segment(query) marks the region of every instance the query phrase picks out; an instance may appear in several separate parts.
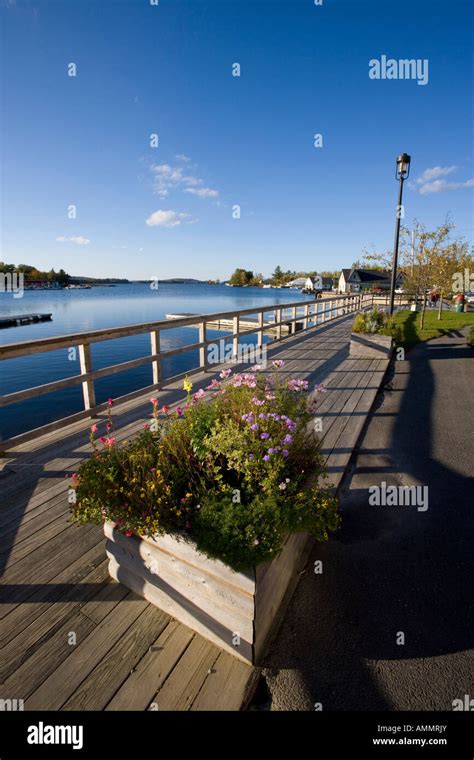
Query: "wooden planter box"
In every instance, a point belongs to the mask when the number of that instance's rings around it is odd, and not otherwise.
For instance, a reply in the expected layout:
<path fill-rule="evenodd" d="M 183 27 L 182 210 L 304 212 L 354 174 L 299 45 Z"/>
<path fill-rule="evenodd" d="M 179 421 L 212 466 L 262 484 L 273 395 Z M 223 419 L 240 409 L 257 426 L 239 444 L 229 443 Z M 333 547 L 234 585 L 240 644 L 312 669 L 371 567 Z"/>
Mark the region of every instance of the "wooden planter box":
<path fill-rule="evenodd" d="M 363 333 L 351 333 L 350 350 L 350 358 L 388 358 L 391 354 L 393 343 L 393 337 L 384 335 Z"/>
<path fill-rule="evenodd" d="M 198 551 L 191 541 L 166 535 L 151 539 L 125 536 L 115 529 L 112 522 L 106 522 L 104 528 L 110 576 L 203 636 L 247 663 L 259 664 L 297 583 L 299 571 L 303 569 L 314 541 L 305 533 L 292 534 L 287 539 L 279 556 L 270 562 L 261 564 L 245 572 L 237 573 L 221 561 L 210 559 Z"/>

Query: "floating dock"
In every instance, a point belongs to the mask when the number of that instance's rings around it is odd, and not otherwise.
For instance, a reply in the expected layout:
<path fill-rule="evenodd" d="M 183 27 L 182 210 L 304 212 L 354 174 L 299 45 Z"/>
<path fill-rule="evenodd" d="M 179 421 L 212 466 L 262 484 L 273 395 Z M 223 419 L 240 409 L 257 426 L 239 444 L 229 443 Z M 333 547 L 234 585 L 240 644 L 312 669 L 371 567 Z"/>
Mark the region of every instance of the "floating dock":
<path fill-rule="evenodd" d="M 36 313 L 32 314 L 13 315 L 6 317 L 0 317 L 0 329 L 10 327 L 18 326 L 40 322 L 49 321 L 53 318 L 51 313 Z"/>
<path fill-rule="evenodd" d="M 206 321 L 206 328 L 218 330 L 233 331 L 233 320 L 224 318 L 213 321 Z M 248 330 L 260 328 L 257 320 L 241 317 L 239 321 L 241 327 L 247 328 Z M 165 314 L 167 320 L 179 319 L 200 316 L 194 313 L 182 312 L 175 314 Z M 284 321 L 281 326 L 282 335 L 292 333 L 292 319 Z M 263 331 L 276 332 L 278 328 L 272 321 L 267 321 L 263 323 Z M 295 323 L 296 331 L 301 330 L 303 326 L 301 318 Z"/>

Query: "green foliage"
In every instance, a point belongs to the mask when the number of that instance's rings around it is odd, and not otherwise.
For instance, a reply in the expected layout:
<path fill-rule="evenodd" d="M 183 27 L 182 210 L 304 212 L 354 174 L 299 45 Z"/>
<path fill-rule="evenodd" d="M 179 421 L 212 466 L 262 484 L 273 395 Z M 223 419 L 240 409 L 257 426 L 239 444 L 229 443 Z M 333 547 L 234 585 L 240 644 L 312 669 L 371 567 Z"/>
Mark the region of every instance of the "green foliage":
<path fill-rule="evenodd" d="M 17 265 L 0 262 L 0 273 L 15 273 L 13 272 L 23 273 L 26 283 L 30 280 L 41 280 L 53 282 L 57 282 L 61 285 L 67 285 L 69 282 L 70 276 L 61 268 L 57 274 L 53 268 L 48 272 L 39 270 L 30 265 L 21 264 Z"/>
<path fill-rule="evenodd" d="M 254 372 L 230 377 L 225 384 L 213 380 L 207 394 L 201 391 L 191 397 L 185 407 L 172 413 L 165 406 L 159 415 L 157 400 L 153 399 L 152 422 L 135 438 L 117 445 L 110 412 L 107 422 L 107 435 L 97 438 L 97 425 L 91 427 L 92 456 L 82 462 L 72 481 L 77 501 L 71 505 L 73 519 L 80 523 L 111 521 L 125 534 L 151 536 L 165 532 L 188 536 L 196 542 L 198 549 L 240 570 L 277 556 L 288 533 L 306 530 L 322 541 L 338 526 L 337 499 L 320 489 L 319 480 L 326 475 L 318 440 L 309 425 L 312 410 L 305 395 L 307 388 L 305 381 L 281 379 L 277 372 L 272 376 Z M 317 387 L 313 395 L 313 405 L 322 389 Z"/>
<path fill-rule="evenodd" d="M 397 326 L 393 318 L 375 308 L 373 311 L 360 312 L 355 318 L 352 330 L 356 333 L 390 335 L 396 340 L 399 338 Z"/>

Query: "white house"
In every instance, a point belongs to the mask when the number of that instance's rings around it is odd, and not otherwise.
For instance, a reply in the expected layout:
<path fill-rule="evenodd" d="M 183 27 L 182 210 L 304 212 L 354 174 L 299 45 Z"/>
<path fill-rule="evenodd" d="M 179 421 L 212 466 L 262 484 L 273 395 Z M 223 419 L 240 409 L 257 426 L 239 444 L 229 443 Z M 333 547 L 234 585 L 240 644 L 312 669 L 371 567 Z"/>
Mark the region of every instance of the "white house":
<path fill-rule="evenodd" d="M 342 269 L 338 285 L 338 289 L 339 293 L 357 293 L 366 290 L 371 290 L 374 288 L 380 288 L 384 290 L 390 290 L 391 274 L 389 271 L 377 270 L 351 269 Z M 396 280 L 396 287 L 401 286 L 403 279 L 403 273 L 398 272 Z"/>

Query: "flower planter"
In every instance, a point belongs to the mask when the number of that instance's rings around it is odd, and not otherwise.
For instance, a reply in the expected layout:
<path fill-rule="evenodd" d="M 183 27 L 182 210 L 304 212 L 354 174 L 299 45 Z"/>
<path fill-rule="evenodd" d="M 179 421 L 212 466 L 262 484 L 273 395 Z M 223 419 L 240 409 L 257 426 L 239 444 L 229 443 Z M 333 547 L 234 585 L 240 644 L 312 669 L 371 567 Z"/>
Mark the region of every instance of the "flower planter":
<path fill-rule="evenodd" d="M 110 576 L 203 636 L 247 663 L 256 664 L 260 662 L 281 618 L 282 613 L 296 585 L 299 571 L 304 567 L 313 543 L 307 533 L 291 534 L 287 539 L 281 552 L 273 561 L 261 564 L 245 572 L 236 572 L 221 561 L 210 559 L 197 550 L 195 544 L 186 539 L 179 540 L 171 535 L 158 536 L 153 539 L 126 536 L 115 529 L 113 523 L 106 522 L 104 528 Z"/>
<path fill-rule="evenodd" d="M 375 334 L 369 333 L 352 333 L 350 344 L 350 358 L 369 358 L 373 359 L 382 358 L 388 358 L 392 352 L 393 342 L 393 337 L 386 335 Z"/>

